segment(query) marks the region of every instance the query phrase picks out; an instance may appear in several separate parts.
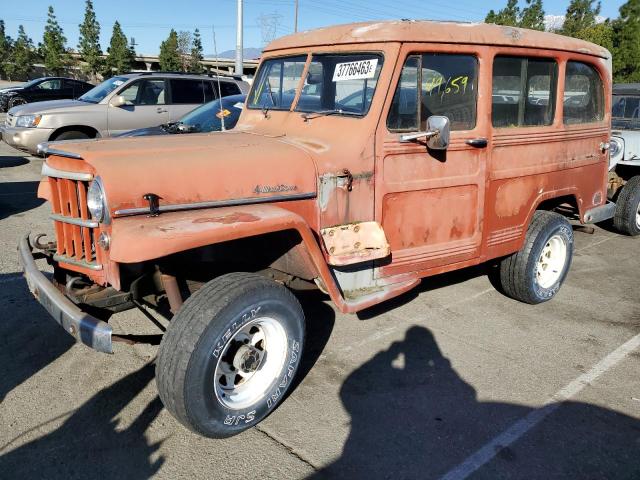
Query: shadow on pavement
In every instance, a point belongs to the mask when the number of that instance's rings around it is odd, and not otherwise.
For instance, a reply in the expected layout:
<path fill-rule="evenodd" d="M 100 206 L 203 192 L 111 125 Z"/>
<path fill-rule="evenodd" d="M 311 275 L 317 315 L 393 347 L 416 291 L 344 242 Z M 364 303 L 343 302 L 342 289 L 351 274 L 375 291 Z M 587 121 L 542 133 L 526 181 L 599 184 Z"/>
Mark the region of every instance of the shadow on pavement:
<path fill-rule="evenodd" d="M 16 272 L 11 274 L 0 274 L 0 303 L 9 315 L 3 315 L 0 324 L 0 363 L 3 367 L 0 377 L 0 406 L 8 393 L 61 356 L 75 344 L 75 340 L 58 325 L 31 295 L 21 274 Z"/>
<path fill-rule="evenodd" d="M 534 409 L 520 405 L 479 401 L 475 390 L 458 375 L 441 352 L 431 332 L 425 328 L 414 326 L 407 331 L 405 339 L 380 352 L 350 375 L 345 381 L 340 392 L 342 403 L 351 416 L 351 431 L 340 458 L 311 478 L 386 479 L 439 478 Z M 640 479 L 640 422 L 636 419 L 589 404 L 565 402 L 512 445 L 498 448 L 494 458 L 470 477 L 491 479 L 510 478 L 534 479 L 569 478 L 592 479 Z"/>
<path fill-rule="evenodd" d="M 24 182 L 8 182 L 0 183 L 0 220 L 18 214 L 22 213 L 37 207 L 44 203 L 44 200 L 37 198 L 37 191 L 39 182 L 35 181 L 26 181 Z"/>
<path fill-rule="evenodd" d="M 0 156 L 0 168 L 5 168 L 21 166 L 29 163 L 29 160 L 27 158 L 20 156 Z"/>
<path fill-rule="evenodd" d="M 150 443 L 145 437 L 145 431 L 161 411 L 162 405 L 158 396 L 147 404 L 142 413 L 127 428 L 120 428 L 116 416 L 154 379 L 154 366 L 149 364 L 121 379 L 92 397 L 79 408 L 56 430 L 0 456 L 0 472 L 11 473 L 10 478 L 45 478 L 49 479 L 90 478 L 122 478 L 143 479 L 152 477 L 164 463 L 164 456 L 152 461 L 151 456 L 158 451 L 161 443 Z"/>

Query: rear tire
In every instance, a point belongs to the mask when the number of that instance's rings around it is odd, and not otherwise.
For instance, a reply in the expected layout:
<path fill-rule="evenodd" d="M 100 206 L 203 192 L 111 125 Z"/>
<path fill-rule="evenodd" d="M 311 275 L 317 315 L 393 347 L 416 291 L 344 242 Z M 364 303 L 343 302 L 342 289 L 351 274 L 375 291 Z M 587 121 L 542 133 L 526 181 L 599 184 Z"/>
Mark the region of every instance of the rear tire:
<path fill-rule="evenodd" d="M 267 416 L 284 397 L 291 387 L 300 362 L 304 337 L 305 324 L 303 311 L 297 299 L 284 287 L 259 275 L 247 273 L 232 273 L 217 278 L 209 282 L 190 297 L 174 317 L 160 345 L 156 367 L 156 377 L 159 394 L 167 410 L 185 426 L 195 432 L 208 437 L 223 438 L 237 434 L 255 425 Z"/>
<path fill-rule="evenodd" d="M 86 133 L 81 131 L 73 130 L 63 132 L 55 137 L 52 141 L 70 140 L 74 140 L 87 139 L 92 138 Z"/>
<path fill-rule="evenodd" d="M 640 235 L 640 176 L 635 176 L 628 180 L 622 189 L 618 197 L 616 204 L 616 208 L 614 218 L 614 227 L 621 233 L 631 236 L 635 236 Z"/>
<path fill-rule="evenodd" d="M 499 267 L 499 281 L 504 293 L 517 300 L 531 304 L 538 304 L 549 300 L 555 296 L 565 279 L 571 265 L 574 243 L 572 227 L 562 215 L 546 211 L 536 211 L 527 232 L 524 245 L 521 250 L 502 260 Z"/>

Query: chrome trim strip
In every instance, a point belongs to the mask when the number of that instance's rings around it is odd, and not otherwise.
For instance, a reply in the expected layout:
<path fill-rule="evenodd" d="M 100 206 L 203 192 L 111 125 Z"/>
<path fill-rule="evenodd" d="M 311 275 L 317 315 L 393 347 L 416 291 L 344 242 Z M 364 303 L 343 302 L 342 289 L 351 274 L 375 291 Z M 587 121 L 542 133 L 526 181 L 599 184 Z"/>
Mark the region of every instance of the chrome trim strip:
<path fill-rule="evenodd" d="M 50 214 L 50 217 L 52 220 L 83 227 L 91 228 L 95 228 L 99 226 L 98 222 L 94 220 L 84 220 L 80 218 L 76 218 L 63 216 L 58 214 Z"/>
<path fill-rule="evenodd" d="M 66 179 L 82 181 L 90 181 L 93 179 L 93 175 L 89 173 L 76 172 L 72 172 L 60 170 L 51 167 L 45 162 L 42 167 L 41 175 L 43 176 Z"/>
<path fill-rule="evenodd" d="M 39 270 L 34 260 L 28 235 L 21 239 L 19 245 L 20 259 L 30 291 L 49 313 L 54 320 L 78 341 L 98 351 L 106 353 L 113 353 L 112 344 L 112 327 L 105 322 L 98 319 L 83 311 L 52 284 L 50 280 Z"/>
<path fill-rule="evenodd" d="M 103 269 L 103 267 L 101 264 L 91 263 L 81 260 L 77 260 L 63 255 L 53 254 L 53 260 L 63 263 L 81 267 L 83 268 L 87 268 L 94 271 L 99 271 Z"/>
<path fill-rule="evenodd" d="M 43 154 L 46 158 L 46 156 L 53 155 L 65 157 L 75 159 L 83 159 L 83 157 L 77 153 L 69 152 L 53 148 L 50 148 L 47 144 L 43 144 L 41 149 L 37 152 Z"/>
<path fill-rule="evenodd" d="M 229 200 L 211 201 L 180 204 L 161 205 L 159 209 L 160 213 L 165 212 L 180 211 L 198 209 L 223 207 L 238 206 L 275 202 L 301 200 L 308 199 L 312 199 L 317 197 L 315 192 L 304 193 L 289 195 L 282 195 L 266 197 L 251 197 Z M 115 216 L 126 216 L 142 214 L 149 214 L 149 208 L 133 208 L 116 210 L 114 213 Z"/>

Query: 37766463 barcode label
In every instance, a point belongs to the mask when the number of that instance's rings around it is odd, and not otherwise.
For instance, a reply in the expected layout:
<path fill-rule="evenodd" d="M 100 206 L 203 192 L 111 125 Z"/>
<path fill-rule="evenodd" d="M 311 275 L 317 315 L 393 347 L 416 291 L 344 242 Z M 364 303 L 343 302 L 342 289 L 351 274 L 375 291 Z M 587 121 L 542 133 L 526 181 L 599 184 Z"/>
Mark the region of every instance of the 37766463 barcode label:
<path fill-rule="evenodd" d="M 333 77 L 334 82 L 339 81 L 374 78 L 378 60 L 379 59 L 369 59 L 367 60 L 363 60 L 336 64 Z"/>

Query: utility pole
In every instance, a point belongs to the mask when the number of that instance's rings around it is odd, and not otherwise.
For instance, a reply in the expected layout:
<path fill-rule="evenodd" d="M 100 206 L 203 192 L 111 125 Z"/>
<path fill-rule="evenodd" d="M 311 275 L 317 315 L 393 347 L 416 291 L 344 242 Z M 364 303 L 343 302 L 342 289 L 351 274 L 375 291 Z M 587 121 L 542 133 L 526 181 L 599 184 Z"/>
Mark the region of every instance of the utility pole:
<path fill-rule="evenodd" d="M 236 75 L 243 75 L 243 0 L 237 0 L 237 26 L 236 47 L 235 70 Z"/>
<path fill-rule="evenodd" d="M 297 0 L 295 0 L 295 5 L 294 24 L 294 32 L 297 32 L 298 30 L 298 15 L 299 1 Z"/>

